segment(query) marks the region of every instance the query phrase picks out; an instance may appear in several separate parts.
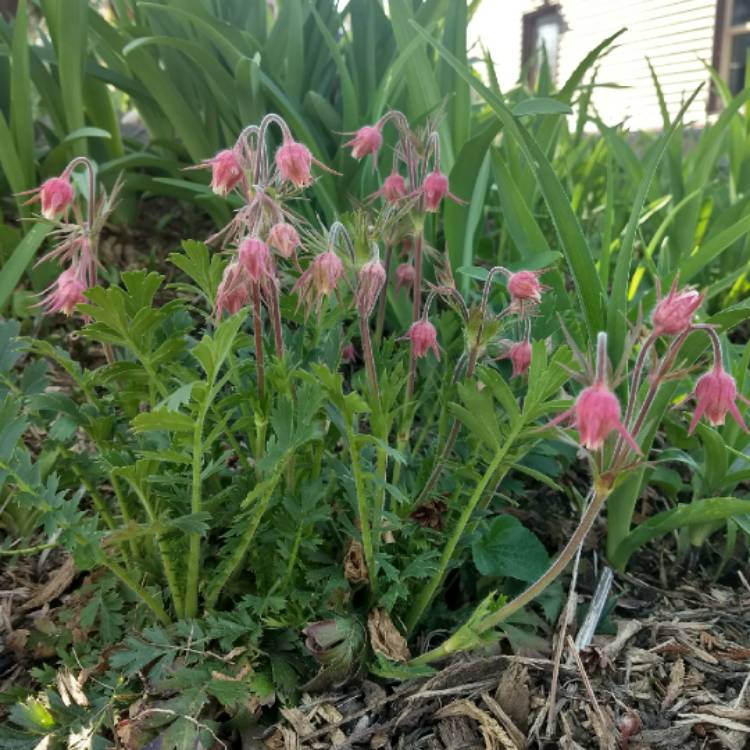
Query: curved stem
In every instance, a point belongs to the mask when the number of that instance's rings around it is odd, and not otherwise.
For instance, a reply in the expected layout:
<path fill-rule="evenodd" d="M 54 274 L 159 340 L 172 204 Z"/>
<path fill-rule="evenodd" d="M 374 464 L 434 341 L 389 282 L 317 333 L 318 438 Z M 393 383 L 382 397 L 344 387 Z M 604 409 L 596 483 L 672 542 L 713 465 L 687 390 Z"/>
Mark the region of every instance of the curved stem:
<path fill-rule="evenodd" d="M 578 547 L 585 538 L 611 491 L 609 487 L 596 487 L 591 503 L 581 519 L 580 523 L 559 555 L 549 569 L 521 594 L 495 612 L 459 630 L 438 647 L 414 659 L 411 664 L 427 664 L 455 652 L 471 648 L 481 643 L 480 635 L 493 628 L 536 598 L 540 594 L 562 573 L 574 556 Z"/>
<path fill-rule="evenodd" d="M 411 631 L 417 623 L 432 600 L 445 575 L 456 548 L 471 517 L 487 486 L 495 475 L 515 441 L 521 428 L 520 424 L 511 430 L 502 446 L 497 452 L 475 489 L 471 497 L 464 507 L 457 523 L 442 553 L 437 570 L 427 585 L 419 594 L 406 619 L 407 630 Z"/>
<path fill-rule="evenodd" d="M 377 403 L 380 399 L 380 392 L 376 367 L 375 368 L 374 356 L 367 317 L 360 314 L 359 319 L 360 335 L 362 343 L 363 356 L 365 363 L 370 387 L 373 397 Z"/>
<path fill-rule="evenodd" d="M 384 265 L 386 272 L 386 280 L 378 304 L 378 309 L 376 321 L 375 340 L 378 344 L 382 340 L 387 299 L 387 291 L 391 276 L 392 253 L 393 249 L 392 244 L 388 243 L 386 246 Z"/>
<path fill-rule="evenodd" d="M 257 283 L 253 283 L 252 287 L 253 309 L 253 317 L 255 344 L 257 381 L 257 389 L 259 402 L 263 403 L 265 395 L 265 371 L 264 362 L 261 301 L 259 288 Z"/>

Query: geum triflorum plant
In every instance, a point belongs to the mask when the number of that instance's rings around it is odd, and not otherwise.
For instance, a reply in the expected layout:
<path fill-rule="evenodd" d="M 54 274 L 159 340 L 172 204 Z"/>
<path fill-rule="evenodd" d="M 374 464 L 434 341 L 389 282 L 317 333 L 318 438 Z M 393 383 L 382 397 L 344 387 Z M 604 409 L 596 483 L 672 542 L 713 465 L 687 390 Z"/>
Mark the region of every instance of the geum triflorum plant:
<path fill-rule="evenodd" d="M 386 125 L 397 131 L 390 174 L 365 204 L 326 229 L 304 223 L 292 208 L 321 166 L 276 114 L 244 130 L 233 147 L 204 162 L 217 195 L 238 194 L 242 204 L 230 222 L 204 244 L 189 242 L 170 259 L 193 281 L 162 290 L 162 276 L 141 271 L 121 274 L 124 287 L 100 288 L 84 273 L 71 303 L 47 308 L 84 315 L 83 336 L 104 345 L 107 361 L 95 369 L 82 368 L 63 352 L 38 341 L 31 347 L 62 365 L 76 385 L 76 427 L 86 435 L 81 454 L 70 454 L 93 506 L 80 512 L 94 522 L 77 531 L 73 522 L 62 538 L 85 568 L 104 564 L 162 623 L 227 610 L 248 609 L 270 626 L 260 639 L 283 627 L 306 632 L 309 649 L 329 671 L 346 671 L 360 655 L 361 621 L 405 623 L 409 634 L 422 622 L 451 569 L 465 558 L 467 543 L 509 471 L 535 474 L 521 463 L 549 429 L 571 423 L 591 465 L 592 486 L 582 523 L 551 568 L 522 595 L 504 605 L 492 595 L 444 645 L 417 658 L 421 663 L 475 644 L 559 576 L 616 484 L 644 461 L 638 439 L 656 394 L 667 379 L 684 376 L 679 351 L 691 332 L 711 337 L 715 366 L 695 385 L 699 412 L 717 424 L 730 411 L 737 419 L 735 382 L 722 368 L 719 338 L 710 326 L 692 323 L 701 295 L 676 287 L 658 303 L 631 375 L 624 415 L 616 393 L 628 363 L 609 373 L 604 334 L 600 334 L 593 366 L 570 339 L 549 355 L 546 341 L 532 341 L 533 321 L 546 290 L 537 271 L 490 268 L 480 294 L 465 297 L 455 288 L 446 255 L 425 243 L 423 224 L 450 194 L 434 129 L 413 132 L 402 114 L 393 111 L 353 136 L 352 156 L 376 160 Z M 411 323 L 387 337 L 383 289 L 411 296 Z M 572 372 L 585 386 L 567 411 L 557 396 Z M 81 216 L 72 191 L 56 183 L 56 214 L 70 206 Z M 380 643 L 378 655 L 403 661 L 404 649 L 386 650 Z M 279 128 L 281 145 L 272 154 L 269 129 Z M 80 254 L 59 253 L 74 269 L 83 261 Z M 506 292 L 498 312 L 497 282 L 503 280 Z M 91 220 L 79 223 L 82 238 L 96 223 Z M 392 273 L 399 246 L 407 255 Z M 506 380 L 497 359 L 512 363 Z M 71 166 L 58 178 L 67 184 Z M 436 282 L 424 284 L 432 269 Z"/>

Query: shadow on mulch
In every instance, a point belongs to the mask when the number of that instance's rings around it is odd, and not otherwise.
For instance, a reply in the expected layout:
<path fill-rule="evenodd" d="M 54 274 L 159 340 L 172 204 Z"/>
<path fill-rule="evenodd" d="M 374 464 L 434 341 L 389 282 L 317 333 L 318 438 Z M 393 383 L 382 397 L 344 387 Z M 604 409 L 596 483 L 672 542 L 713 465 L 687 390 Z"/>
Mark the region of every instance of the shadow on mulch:
<path fill-rule="evenodd" d="M 613 617 L 619 631 L 614 636 L 595 636 L 590 646 L 578 654 L 568 634 L 562 651 L 554 705 L 550 701 L 556 650 L 547 655 L 524 655 L 495 652 L 482 655 L 460 656 L 431 678 L 384 685 L 363 681 L 324 695 L 306 695 L 300 708 L 283 710 L 285 720 L 258 739 L 245 738 L 244 748 L 256 750 L 319 750 L 357 748 L 377 750 L 514 750 L 518 748 L 630 748 L 726 748 L 733 750 L 750 747 L 750 586 L 740 572 L 736 574 L 737 588 L 706 582 L 664 589 L 630 575 L 617 575 L 618 605 Z"/>

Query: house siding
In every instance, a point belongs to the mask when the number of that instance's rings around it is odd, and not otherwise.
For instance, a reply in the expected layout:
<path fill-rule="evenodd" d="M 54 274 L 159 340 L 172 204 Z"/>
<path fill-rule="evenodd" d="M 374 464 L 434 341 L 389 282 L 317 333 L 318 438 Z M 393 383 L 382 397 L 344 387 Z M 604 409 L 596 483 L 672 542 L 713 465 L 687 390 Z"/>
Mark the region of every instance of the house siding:
<path fill-rule="evenodd" d="M 589 50 L 623 26 L 628 30 L 619 38 L 614 49 L 600 61 L 597 82 L 627 87 L 618 89 L 601 87 L 594 92 L 593 104 L 604 121 L 611 124 L 625 120 L 631 129 L 660 129 L 662 122 L 658 101 L 646 58 L 651 61 L 661 85 L 669 113 L 673 118 L 698 85 L 710 80 L 703 62 L 712 64 L 716 0 L 556 0 L 565 23 L 559 44 L 557 79 L 560 85 L 566 80 Z M 520 76 L 520 42 L 523 14 L 543 7 L 543 2 L 527 0 L 488 0 L 479 9 L 475 34 L 489 49 L 501 75 L 501 84 L 507 87 Z M 706 121 L 709 88 L 705 85 L 686 113 L 686 122 L 699 125 Z M 508 44 L 508 26 L 516 28 L 519 44 Z M 493 22 L 503 25 L 505 37 L 501 40 L 493 30 Z"/>

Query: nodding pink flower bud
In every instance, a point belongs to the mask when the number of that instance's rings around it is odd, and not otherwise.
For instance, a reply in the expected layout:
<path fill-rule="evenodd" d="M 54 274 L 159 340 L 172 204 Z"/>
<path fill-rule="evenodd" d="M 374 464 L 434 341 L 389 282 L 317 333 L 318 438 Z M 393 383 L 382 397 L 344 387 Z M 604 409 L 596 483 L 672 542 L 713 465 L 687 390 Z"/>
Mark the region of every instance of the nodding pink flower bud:
<path fill-rule="evenodd" d="M 226 149 L 218 152 L 215 156 L 203 163 L 211 168 L 212 172 L 211 187 L 213 192 L 218 195 L 225 196 L 233 190 L 240 182 L 243 176 L 243 169 L 235 151 L 230 149 Z"/>
<path fill-rule="evenodd" d="M 238 261 L 234 261 L 226 266 L 222 279 L 217 290 L 216 301 L 216 316 L 219 320 L 225 309 L 230 315 L 234 315 L 247 304 L 250 292 L 245 271 Z"/>
<path fill-rule="evenodd" d="M 47 179 L 40 187 L 27 193 L 32 195 L 25 205 L 31 204 L 40 201 L 42 214 L 46 219 L 51 221 L 61 214 L 65 214 L 74 200 L 74 190 L 67 177 L 59 176 Z"/>
<path fill-rule="evenodd" d="M 346 364 L 351 364 L 355 362 L 357 357 L 357 353 L 354 344 L 350 342 L 350 343 L 343 347 L 341 353 L 341 357 L 342 361 Z"/>
<path fill-rule="evenodd" d="M 40 300 L 46 314 L 61 312 L 68 316 L 72 314 L 77 304 L 85 302 L 84 293 L 87 287 L 82 278 L 78 268 L 71 266 L 60 274 L 56 280 L 46 291 L 45 296 Z"/>
<path fill-rule="evenodd" d="M 523 341 L 515 343 L 510 349 L 507 356 L 510 358 L 512 365 L 512 377 L 521 376 L 527 373 L 531 364 L 532 352 L 532 348 L 530 342 L 525 339 Z"/>
<path fill-rule="evenodd" d="M 712 426 L 724 425 L 726 414 L 730 413 L 743 430 L 748 430 L 736 404 L 737 397 L 749 404 L 737 391 L 735 380 L 731 375 L 725 372 L 720 362 L 717 361 L 712 370 L 700 377 L 695 385 L 695 396 L 697 400 L 697 407 L 689 429 L 689 434 L 693 433 L 701 417 L 705 414 Z"/>
<path fill-rule="evenodd" d="M 677 281 L 675 280 L 668 295 L 658 300 L 652 316 L 652 320 L 654 327 L 654 333 L 659 334 L 675 335 L 686 331 L 692 323 L 694 314 L 704 299 L 704 295 L 693 289 L 686 288 L 680 291 L 677 290 Z"/>
<path fill-rule="evenodd" d="M 541 301 L 542 286 L 538 279 L 538 272 L 523 270 L 518 272 L 510 274 L 508 278 L 507 286 L 513 302 L 518 303 L 523 303 L 528 302 L 536 304 Z"/>
<path fill-rule="evenodd" d="M 640 449 L 621 421 L 620 416 L 620 405 L 616 396 L 607 386 L 605 382 L 597 382 L 581 391 L 574 405 L 573 414 L 581 445 L 591 450 L 598 450 L 612 431 L 618 431 L 634 451 L 640 454 Z"/>
<path fill-rule="evenodd" d="M 276 166 L 282 179 L 290 182 L 298 188 L 304 188 L 312 182 L 311 167 L 313 159 L 311 153 L 307 147 L 300 143 L 287 138 L 277 150 L 275 157 Z"/>
<path fill-rule="evenodd" d="M 271 256 L 267 246 L 264 242 L 255 237 L 251 237 L 242 242 L 239 249 L 239 261 L 246 272 L 250 280 L 254 282 L 260 282 L 266 280 L 272 272 Z"/>
<path fill-rule="evenodd" d="M 377 160 L 377 154 L 382 144 L 382 136 L 380 130 L 377 126 L 363 126 L 355 133 L 353 138 L 344 145 L 352 147 L 352 157 L 359 160 L 369 154 L 373 154 L 373 158 Z"/>
<path fill-rule="evenodd" d="M 409 289 L 413 286 L 416 274 L 413 264 L 407 263 L 403 263 L 398 266 L 395 273 L 396 279 L 395 291 L 397 295 L 401 288 Z"/>
<path fill-rule="evenodd" d="M 421 190 L 424 196 L 425 206 L 425 210 L 429 212 L 437 212 L 444 197 L 449 194 L 449 184 L 447 176 L 436 170 L 426 176 Z"/>
<path fill-rule="evenodd" d="M 320 308 L 323 299 L 334 291 L 344 271 L 342 262 L 333 250 L 329 250 L 317 256 L 299 278 L 292 291 L 300 293 L 300 302 L 304 302 L 308 311 L 315 301 Z"/>
<path fill-rule="evenodd" d="M 296 229 L 293 225 L 283 222 L 279 222 L 272 227 L 268 236 L 268 242 L 272 247 L 276 249 L 281 256 L 288 259 L 293 255 L 295 250 L 300 244 L 300 238 Z"/>
<path fill-rule="evenodd" d="M 380 191 L 388 203 L 393 204 L 404 198 L 407 194 L 406 184 L 403 176 L 397 172 L 393 172 L 385 179 Z"/>
<path fill-rule="evenodd" d="M 434 353 L 436 358 L 440 360 L 440 352 L 437 343 L 437 335 L 435 327 L 426 319 L 420 319 L 412 324 L 406 336 L 411 342 L 413 354 L 417 358 L 421 358 L 425 356 L 430 348 Z"/>
<path fill-rule="evenodd" d="M 369 261 L 362 266 L 359 273 L 357 290 L 356 295 L 356 303 L 361 315 L 365 317 L 369 316 L 373 310 L 382 289 L 386 281 L 386 272 L 384 267 L 378 257 Z"/>

